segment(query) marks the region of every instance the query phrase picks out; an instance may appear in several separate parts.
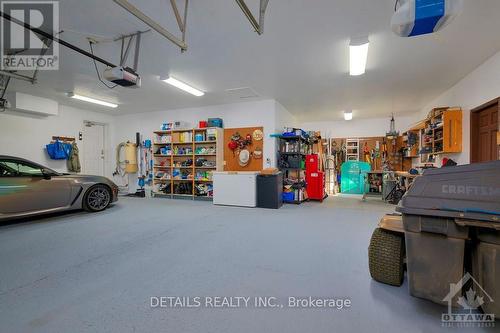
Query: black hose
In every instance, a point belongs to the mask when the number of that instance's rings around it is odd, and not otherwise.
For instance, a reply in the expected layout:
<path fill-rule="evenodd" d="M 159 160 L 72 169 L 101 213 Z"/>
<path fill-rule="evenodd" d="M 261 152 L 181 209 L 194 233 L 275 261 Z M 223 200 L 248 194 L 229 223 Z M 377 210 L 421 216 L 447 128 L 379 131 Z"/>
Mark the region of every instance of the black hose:
<path fill-rule="evenodd" d="M 107 85 L 101 78 L 100 73 L 97 66 L 96 61 L 97 60 L 93 59 L 94 66 L 97 74 L 97 76 L 100 82 L 105 86 L 110 89 L 113 89 L 117 87 L 117 85 L 111 86 Z M 94 56 L 93 48 L 93 44 L 90 40 L 89 43 L 92 56 L 93 54 Z"/>
<path fill-rule="evenodd" d="M 0 16 L 7 20 L 15 23 L 35 33 L 69 48 L 83 55 L 93 59 L 109 67 L 117 67 L 113 64 L 86 51 L 79 48 L 63 40 L 56 37 L 55 36 L 40 29 L 33 27 L 27 23 L 21 21 L 14 18 L 0 10 Z"/>

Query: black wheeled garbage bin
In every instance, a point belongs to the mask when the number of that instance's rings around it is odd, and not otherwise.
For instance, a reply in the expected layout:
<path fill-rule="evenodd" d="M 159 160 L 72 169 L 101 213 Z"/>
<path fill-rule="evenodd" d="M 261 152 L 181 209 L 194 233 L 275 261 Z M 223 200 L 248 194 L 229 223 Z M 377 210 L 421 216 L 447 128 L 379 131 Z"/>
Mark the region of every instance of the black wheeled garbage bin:
<path fill-rule="evenodd" d="M 427 299 L 440 304 L 447 304 L 450 299 L 453 305 L 457 305 L 458 297 L 462 296 L 462 290 L 454 294 L 450 284 L 458 285 L 465 274 L 464 267 L 465 260 L 468 256 L 466 244 L 467 239 L 472 245 L 473 261 L 475 279 L 484 283 L 489 289 L 492 295 L 496 295 L 500 290 L 500 259 L 494 259 L 496 254 L 500 255 L 500 237 L 495 236 L 495 229 L 500 227 L 500 161 L 434 169 L 425 171 L 423 176 L 416 178 L 412 186 L 403 198 L 396 210 L 402 213 L 405 233 L 408 278 L 410 294 L 414 296 Z M 499 306 L 487 304 L 482 307 L 490 309 L 500 316 Z M 477 236 L 477 228 L 482 228 L 490 242 L 485 241 L 485 236 Z M 492 239 L 499 240 L 496 244 Z"/>
<path fill-rule="evenodd" d="M 478 296 L 482 297 L 484 303 L 482 306 L 484 312 L 490 314 L 495 314 L 498 320 L 500 316 L 500 231 L 492 231 L 491 229 L 481 228 L 477 232 L 477 238 L 478 242 L 473 252 L 472 273 L 478 283 L 473 286 Z"/>
<path fill-rule="evenodd" d="M 266 175 L 257 175 L 257 207 L 264 208 L 277 209 L 281 207 L 283 203 L 282 199 L 283 179 L 283 175 L 280 171 L 279 173 Z"/>

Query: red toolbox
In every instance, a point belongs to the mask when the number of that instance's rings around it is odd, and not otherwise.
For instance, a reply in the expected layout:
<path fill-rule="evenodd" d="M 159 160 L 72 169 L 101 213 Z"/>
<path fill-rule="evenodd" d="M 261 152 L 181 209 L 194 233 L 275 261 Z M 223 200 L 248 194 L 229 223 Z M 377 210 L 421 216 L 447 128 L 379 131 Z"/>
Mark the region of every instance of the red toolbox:
<path fill-rule="evenodd" d="M 306 178 L 307 186 L 307 192 L 309 199 L 323 201 L 325 194 L 325 176 L 324 172 L 319 171 L 317 172 L 308 173 Z"/>
<path fill-rule="evenodd" d="M 307 192 L 309 199 L 322 201 L 325 197 L 325 176 L 324 172 L 320 171 L 319 156 L 316 154 L 310 154 L 306 156 L 306 174 Z"/>
<path fill-rule="evenodd" d="M 306 156 L 306 175 L 314 172 L 320 171 L 319 168 L 319 158 L 317 154 L 311 154 Z"/>

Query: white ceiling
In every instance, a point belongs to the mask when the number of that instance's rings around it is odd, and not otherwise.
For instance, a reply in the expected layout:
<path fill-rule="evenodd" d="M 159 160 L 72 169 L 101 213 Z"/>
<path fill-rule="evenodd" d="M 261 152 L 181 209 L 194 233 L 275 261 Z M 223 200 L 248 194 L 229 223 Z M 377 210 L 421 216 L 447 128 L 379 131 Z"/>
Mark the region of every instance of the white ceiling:
<path fill-rule="evenodd" d="M 38 84 L 34 86 L 17 80 L 13 87 L 16 90 L 57 99 L 65 104 L 116 114 L 134 113 L 237 102 L 239 98 L 226 94 L 226 88 L 251 87 L 263 98 L 274 98 L 300 119 L 314 121 L 341 119 L 343 109 L 354 109 L 357 117 L 387 116 L 392 112 L 399 114 L 417 111 L 473 70 L 500 49 L 500 19 L 500 0 L 467 0 L 462 15 L 440 33 L 416 38 L 399 38 L 390 31 L 390 21 L 395 0 L 269 0 L 264 36 L 257 36 L 234 0 L 191 0 L 188 16 L 187 40 L 189 49 L 182 55 L 177 47 L 154 31 L 143 36 L 139 70 L 144 82 L 141 89 L 116 88 L 110 91 L 99 83 L 91 60 L 61 46 L 60 71 L 40 72 Z M 66 30 L 60 37 L 88 50 L 85 35 L 112 37 L 146 29 L 145 25 L 110 0 L 61 0 L 61 29 Z M 349 77 L 348 72 L 348 45 L 350 36 L 370 35 L 370 47 L 367 73 L 360 77 Z M 132 0 L 133 4 L 175 33 L 178 29 L 168 0 Z M 159 81 L 157 77 L 168 73 L 207 92 L 204 97 L 198 98 L 184 93 Z M 64 93 L 69 91 L 120 103 L 119 109 L 111 110 L 67 99 Z M 95 47 L 97 55 L 116 63 L 119 59 L 120 44 L 116 43 L 104 43 Z M 254 9 L 259 0 L 246 0 Z"/>

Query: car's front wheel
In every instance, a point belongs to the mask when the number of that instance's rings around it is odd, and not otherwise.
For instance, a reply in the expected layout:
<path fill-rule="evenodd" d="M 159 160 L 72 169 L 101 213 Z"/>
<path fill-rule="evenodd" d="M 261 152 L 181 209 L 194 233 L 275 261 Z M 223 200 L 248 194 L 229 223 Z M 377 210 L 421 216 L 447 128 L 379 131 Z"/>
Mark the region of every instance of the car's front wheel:
<path fill-rule="evenodd" d="M 107 208 L 111 202 L 111 197 L 112 195 L 110 190 L 107 186 L 103 185 L 95 185 L 88 189 L 84 196 L 83 201 L 83 208 L 90 212 L 96 212 L 101 211 Z"/>

